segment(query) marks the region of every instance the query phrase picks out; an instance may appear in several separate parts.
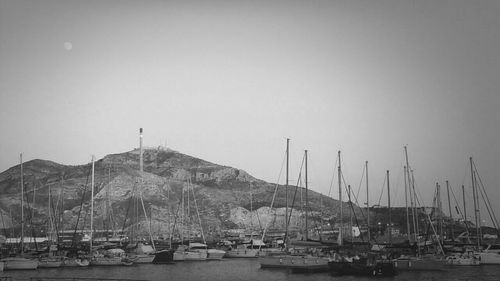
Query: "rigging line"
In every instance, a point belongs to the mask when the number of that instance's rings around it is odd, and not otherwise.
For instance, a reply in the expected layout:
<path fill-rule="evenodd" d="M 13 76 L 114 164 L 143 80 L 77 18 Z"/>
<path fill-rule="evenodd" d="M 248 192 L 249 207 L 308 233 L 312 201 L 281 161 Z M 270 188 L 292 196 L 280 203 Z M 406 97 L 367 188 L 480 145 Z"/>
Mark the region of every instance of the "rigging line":
<path fill-rule="evenodd" d="M 328 197 L 331 197 L 331 193 L 333 186 L 336 172 L 337 172 L 336 170 L 338 162 L 337 156 L 336 158 L 335 156 L 335 161 L 334 170 L 332 174 L 332 178 L 330 184 L 329 190 L 328 193 Z"/>
<path fill-rule="evenodd" d="M 268 228 L 271 224 L 272 223 L 274 224 L 275 219 L 276 221 L 276 210 L 273 210 L 273 208 L 274 202 L 276 197 L 277 191 L 281 177 L 283 169 L 283 168 L 285 165 L 286 156 L 286 152 L 285 150 L 284 154 L 281 167 L 280 170 L 277 181 L 276 182 L 274 191 L 271 203 L 270 209 L 274 211 L 274 216 L 273 220 L 269 221 L 264 229 L 262 236 L 262 239 L 263 241 L 266 234 Z"/>
<path fill-rule="evenodd" d="M 206 244 L 206 240 L 204 235 L 203 228 L 199 212 L 195 195 L 194 190 L 194 188 L 191 182 L 190 181 L 191 186 L 191 190 L 193 195 L 193 200 L 195 205 L 196 213 L 197 211 L 198 220 L 200 225 L 201 233 L 204 244 Z"/>
<path fill-rule="evenodd" d="M 497 227 L 497 233 L 498 231 L 498 221 L 492 207 L 489 199 L 486 193 L 486 191 L 481 178 L 478 172 L 478 170 L 476 166 L 474 161 L 473 160 L 473 165 L 478 179 L 479 179 L 481 193 L 482 192 L 484 191 L 483 199 L 487 203 L 486 205 L 488 209 L 488 205 L 491 210 L 491 212 L 490 217 L 495 224 L 496 229 Z M 484 197 L 486 197 L 486 201 L 484 198 Z M 490 213 L 490 210 L 487 211 Z"/>
<path fill-rule="evenodd" d="M 348 194 L 349 204 L 352 212 L 355 218 L 356 223 L 358 226 L 359 228 L 359 224 L 356 213 L 355 213 L 352 200 L 351 199 L 351 193 L 349 189 L 348 191 L 348 187 L 345 180 L 343 172 L 342 171 L 341 176 L 342 180 L 344 184 L 344 188 L 346 189 L 346 193 Z M 365 217 L 361 208 L 360 211 L 364 219 L 365 219 Z M 359 201 L 358 203 L 356 196 L 355 198 L 356 202 L 359 206 Z M 362 236 L 362 241 L 364 241 L 363 237 Z"/>
<path fill-rule="evenodd" d="M 351 198 L 351 192 L 348 193 L 349 203 L 350 207 L 352 212 L 354 216 L 357 227 L 359 227 L 359 222 L 357 216 L 355 212 Z M 364 238 L 362 235 L 361 238 L 362 242 L 364 242 Z M 363 214 L 363 212 L 361 209 L 361 213 Z M 358 200 L 355 197 L 356 201 Z M 350 234 L 353 235 L 352 233 Z M 350 230 L 352 231 L 352 229 Z M 352 225 L 351 226 L 352 228 Z"/>
<path fill-rule="evenodd" d="M 464 216 L 457 199 L 453 191 L 453 189 L 450 185 L 450 190 L 455 203 L 455 209 L 460 216 L 465 220 Z"/>
<path fill-rule="evenodd" d="M 491 220 L 497 230 L 498 228 L 496 222 L 496 217 L 495 219 L 493 218 L 494 214 L 494 212 L 492 216 L 492 211 L 490 208 L 492 207 L 489 205 L 489 201 L 485 193 L 484 187 L 481 187 L 481 185 L 477 185 L 479 186 L 478 190 L 479 189 L 482 199 L 483 197 L 483 202 L 485 202 L 485 204 L 486 208 Z M 479 179 L 479 176 L 476 170 L 476 174 Z"/>
<path fill-rule="evenodd" d="M 287 219 L 288 225 L 290 225 L 290 223 L 292 215 L 293 208 L 296 198 L 297 193 L 299 186 L 299 182 L 301 182 L 302 172 L 303 167 L 305 158 L 305 154 L 304 156 L 299 170 L 300 171 L 299 174 L 297 181 L 297 183 L 295 187 L 295 190 L 292 202 L 290 209 L 289 217 Z"/>
<path fill-rule="evenodd" d="M 427 217 L 428 220 L 434 234 L 437 238 L 437 232 L 428 213 L 425 211 L 425 207 L 424 209 L 424 212 Z M 439 248 L 442 254 L 444 255 L 444 251 L 441 243 L 439 239 L 437 242 L 438 242 Z M 420 202 L 418 196 L 422 197 L 421 196 L 419 192 L 417 197 L 417 195 L 415 197 L 419 204 L 420 204 Z"/>
<path fill-rule="evenodd" d="M 349 195 L 349 192 L 350 193 L 346 184 L 345 179 L 343 173 L 341 173 L 342 179 L 344 183 L 344 186 L 346 190 L 346 193 Z M 359 206 L 360 205 L 358 199 L 356 198 L 358 197 L 353 194 L 354 197 L 357 205 Z M 362 215 L 365 220 L 365 217 L 362 209 L 360 209 Z M 350 196 L 349 196 L 349 199 L 352 203 Z"/>
<path fill-rule="evenodd" d="M 362 183 L 365 176 L 366 167 L 367 166 L 363 165 L 363 169 L 362 174 L 358 188 L 356 195 L 356 199 L 359 195 L 359 191 L 360 193 Z"/>
<path fill-rule="evenodd" d="M 86 182 L 83 191 L 80 204 L 80 209 L 78 213 L 77 220 L 75 226 L 73 235 L 72 240 L 72 247 L 74 247 L 76 243 L 76 235 L 80 218 L 81 216 L 82 211 L 86 193 L 88 185 L 91 172 L 91 168 L 89 168 L 87 175 Z M 86 212 L 85 215 L 83 219 L 84 226 L 82 228 L 82 233 L 85 226 Z M 56 232 L 58 231 L 57 227 L 57 223 L 56 226 Z M 65 187 L 61 187 L 62 189 Z M 55 209 L 54 212 L 55 214 Z"/>
<path fill-rule="evenodd" d="M 464 214 L 461 209 L 457 199 L 456 198 L 452 188 L 450 187 L 451 192 L 455 202 L 455 210 L 460 214 L 464 221 L 464 223 L 466 230 L 467 233 L 471 233 L 469 232 L 469 228 L 467 222 L 467 221 Z M 452 223 L 454 223 L 453 218 L 452 219 Z M 470 241 L 469 242 L 470 244 Z"/>
<path fill-rule="evenodd" d="M 381 188 L 381 193 L 377 204 L 380 208 L 380 205 L 381 199 L 384 193 L 385 188 L 384 187 L 386 184 L 386 179 L 387 181 L 386 177 L 384 177 L 384 181 Z"/>

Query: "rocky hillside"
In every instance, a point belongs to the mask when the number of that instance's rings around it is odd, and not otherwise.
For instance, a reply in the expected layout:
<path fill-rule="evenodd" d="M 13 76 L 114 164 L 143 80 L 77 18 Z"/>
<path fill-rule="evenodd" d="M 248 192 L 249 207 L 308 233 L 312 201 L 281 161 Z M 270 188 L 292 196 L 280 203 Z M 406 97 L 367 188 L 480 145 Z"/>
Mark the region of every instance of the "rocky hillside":
<path fill-rule="evenodd" d="M 271 228 L 282 228 L 284 224 L 285 190 L 283 186 L 278 186 L 273 208 L 269 208 L 277 185 L 257 179 L 240 169 L 215 164 L 168 149 L 159 148 L 144 150 L 144 173 L 139 173 L 139 150 L 109 155 L 95 162 L 94 215 L 95 228 L 133 231 L 138 234 L 144 234 L 149 227 L 156 236 L 168 235 L 172 230 L 176 233 L 184 232 L 189 229 L 200 232 L 200 221 L 205 235 L 215 235 L 222 230 L 233 228 L 239 228 L 259 230 L 267 226 Z M 91 180 L 91 164 L 75 166 L 67 166 L 44 160 L 33 160 L 23 164 L 25 198 L 25 221 L 33 231 L 46 231 L 51 228 L 58 230 L 90 228 Z M 0 174 L 0 209 L 1 221 L 0 227 L 5 229 L 19 226 L 21 210 L 20 165 L 17 165 Z M 311 210 L 317 216 L 334 218 L 338 207 L 337 202 L 312 191 L 308 193 Z M 303 223 L 300 198 L 304 199 L 304 190 L 299 188 L 297 192 L 291 225 L 299 226 Z M 295 192 L 295 187 L 289 187 L 290 203 Z"/>

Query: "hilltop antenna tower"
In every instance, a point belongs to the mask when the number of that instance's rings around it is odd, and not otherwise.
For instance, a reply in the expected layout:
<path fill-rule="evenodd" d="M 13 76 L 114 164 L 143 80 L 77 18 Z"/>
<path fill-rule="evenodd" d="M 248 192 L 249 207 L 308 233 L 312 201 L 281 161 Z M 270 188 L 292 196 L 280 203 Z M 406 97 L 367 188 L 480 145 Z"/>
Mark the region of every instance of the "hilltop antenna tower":
<path fill-rule="evenodd" d="M 140 171 L 142 174 L 143 170 L 143 128 L 140 128 L 139 133 L 140 131 L 140 161 L 139 159 Z"/>

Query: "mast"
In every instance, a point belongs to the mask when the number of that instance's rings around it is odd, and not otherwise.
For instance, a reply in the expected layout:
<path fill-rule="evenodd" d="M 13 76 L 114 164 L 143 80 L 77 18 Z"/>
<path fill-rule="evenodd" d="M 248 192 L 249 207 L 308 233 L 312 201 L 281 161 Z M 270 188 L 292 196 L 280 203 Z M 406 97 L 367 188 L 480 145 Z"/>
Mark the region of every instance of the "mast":
<path fill-rule="evenodd" d="M 367 215 L 367 219 L 368 233 L 367 231 L 368 237 L 368 243 L 370 240 L 370 211 L 369 198 L 369 194 L 368 175 L 368 161 L 365 161 L 366 180 L 366 193 Z"/>
<path fill-rule="evenodd" d="M 49 184 L 48 189 L 48 206 L 49 224 L 49 243 L 52 244 L 53 234 L 52 222 L 51 205 L 51 187 Z"/>
<path fill-rule="evenodd" d="M 338 151 L 338 164 L 339 162 L 338 171 L 338 178 L 339 192 L 340 212 L 340 226 L 339 230 L 338 243 L 340 247 L 343 243 L 342 239 L 343 235 L 342 236 L 343 226 L 343 220 L 342 222 L 343 217 L 343 213 L 342 196 L 341 176 L 341 159 L 340 157 L 341 151 Z"/>
<path fill-rule="evenodd" d="M 417 205 L 416 207 L 417 201 L 417 195 L 415 189 L 415 182 L 413 170 L 411 170 L 411 181 L 412 195 L 413 201 L 412 199 L 413 211 L 413 220 L 415 232 L 415 241 L 417 241 L 418 233 L 420 229 L 419 224 L 419 211 Z M 425 209 L 424 212 L 425 214 Z M 420 245 L 419 248 L 420 250 Z"/>
<path fill-rule="evenodd" d="M 409 242 L 411 240 L 411 236 L 410 221 L 409 217 L 408 198 L 408 191 L 407 172 L 407 166 L 404 166 L 404 176 L 405 194 L 405 200 L 406 216 L 407 238 Z"/>
<path fill-rule="evenodd" d="M 391 203 L 390 198 L 391 200 L 390 194 L 389 171 L 389 170 L 386 171 L 387 179 L 387 183 L 388 199 L 388 203 L 389 221 L 389 244 L 392 244 L 392 224 L 391 207 Z"/>
<path fill-rule="evenodd" d="M 446 181 L 447 194 L 448 202 L 448 207 L 451 221 L 450 225 L 450 229 L 452 241 L 454 241 L 455 240 L 454 235 L 454 229 L 453 225 L 454 223 L 453 216 L 451 208 L 450 194 L 449 189 L 449 183 L 447 179 Z"/>
<path fill-rule="evenodd" d="M 308 239 L 308 211 L 309 207 L 308 202 L 308 152 L 309 151 L 305 150 L 305 189 L 306 187 L 305 194 L 306 205 L 305 216 L 305 236 L 306 242 Z"/>
<path fill-rule="evenodd" d="M 354 240 L 353 229 L 353 216 L 352 209 L 351 192 L 351 187 L 352 186 L 348 185 L 348 195 L 349 213 L 350 223 L 349 227 L 351 235 L 351 244 L 352 244 Z"/>
<path fill-rule="evenodd" d="M 462 195 L 464 211 L 464 223 L 466 228 L 467 238 L 468 242 L 471 243 L 470 240 L 470 235 L 469 228 L 467 222 L 466 202 L 465 199 L 465 188 L 463 184 L 462 186 Z"/>
<path fill-rule="evenodd" d="M 479 206 L 478 196 L 475 184 L 475 174 L 473 168 L 472 156 L 471 158 L 470 156 L 471 175 L 472 187 L 473 191 L 474 211 L 476 230 L 477 246 L 479 250 L 480 248 L 480 244 L 481 242 L 479 220 L 480 220 L 479 215 Z"/>
<path fill-rule="evenodd" d="M 22 152 L 20 155 L 20 163 L 21 177 L 20 181 L 21 181 L 21 225 L 21 256 L 25 255 L 24 254 L 24 181 L 23 176 L 24 178 L 23 171 L 23 167 Z"/>
<path fill-rule="evenodd" d="M 287 244 L 288 238 L 288 193 L 289 173 L 289 143 L 290 139 L 286 138 L 286 174 L 285 193 L 285 220 L 285 239 L 284 244 L 285 242 L 285 247 L 288 247 L 288 242 Z"/>
<path fill-rule="evenodd" d="M 436 185 L 437 194 L 436 195 L 437 199 L 438 217 L 439 237 L 440 235 L 439 239 L 441 242 L 442 245 L 443 241 L 443 223 L 442 210 L 441 191 L 440 185 L 437 182 Z"/>
<path fill-rule="evenodd" d="M 93 213 L 94 204 L 93 200 L 94 196 L 94 170 L 95 166 L 94 161 L 94 155 L 92 155 L 92 164 L 91 183 L 91 208 L 90 235 L 90 256 L 92 256 L 93 237 L 93 221 L 94 211 Z"/>
<path fill-rule="evenodd" d="M 408 157 L 407 148 L 408 147 L 404 146 L 405 157 L 406 161 L 406 171 L 408 182 L 408 189 L 410 196 L 410 210 L 411 208 L 413 226 L 415 243 L 418 245 L 417 234 L 418 236 L 418 229 L 416 226 L 415 210 L 414 205 L 413 196 L 414 198 L 414 187 L 412 190 L 412 181 L 412 177 L 410 174 L 410 169 Z"/>

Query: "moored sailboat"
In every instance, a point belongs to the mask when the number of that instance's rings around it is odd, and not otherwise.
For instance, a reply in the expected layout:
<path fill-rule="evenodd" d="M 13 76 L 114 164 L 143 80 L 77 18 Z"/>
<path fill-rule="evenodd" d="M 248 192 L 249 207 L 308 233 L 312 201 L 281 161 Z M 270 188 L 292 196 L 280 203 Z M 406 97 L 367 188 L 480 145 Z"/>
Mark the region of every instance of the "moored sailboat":
<path fill-rule="evenodd" d="M 3 265 L 3 269 L 6 270 L 31 269 L 37 269 L 38 265 L 38 260 L 34 259 L 25 258 L 24 255 L 24 181 L 23 168 L 22 153 L 20 156 L 20 170 L 21 178 L 20 176 L 21 188 L 21 227 L 20 252 L 20 256 L 16 257 L 10 257 L 2 259 L 0 261 Z"/>
<path fill-rule="evenodd" d="M 291 254 L 288 250 L 289 243 L 288 230 L 288 183 L 289 149 L 289 139 L 287 139 L 286 154 L 286 176 L 285 189 L 286 193 L 285 224 L 285 238 L 284 242 L 285 248 L 282 254 L 260 257 L 260 262 L 261 268 L 284 268 L 291 269 L 295 271 L 303 271 L 307 272 L 328 270 L 328 259 L 324 257 L 318 257 L 307 254 Z M 307 189 L 307 151 L 306 149 L 304 157 L 306 165 L 306 191 Z M 307 226 L 306 228 L 306 234 L 307 232 Z M 306 239 L 307 241 L 307 234 Z"/>

